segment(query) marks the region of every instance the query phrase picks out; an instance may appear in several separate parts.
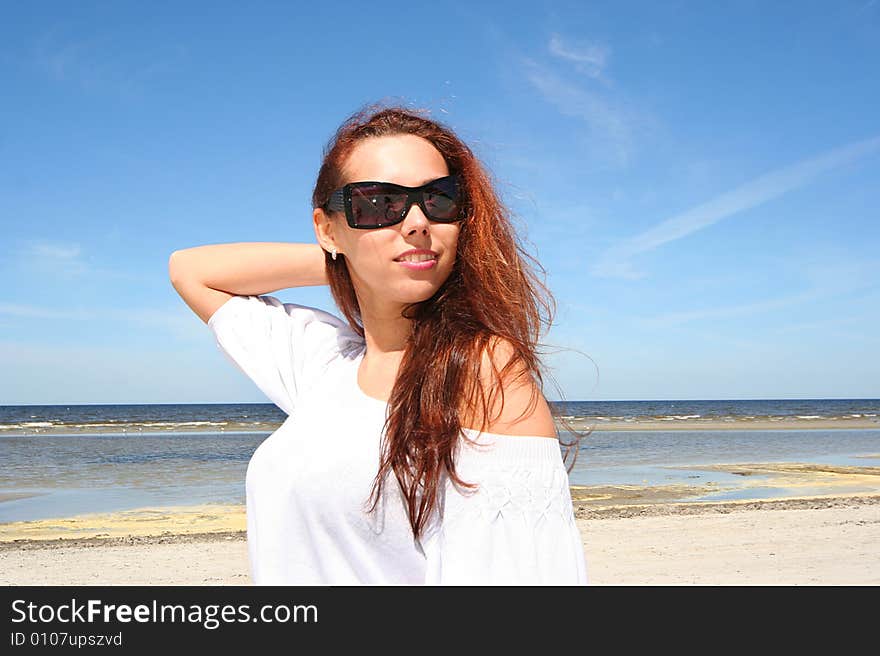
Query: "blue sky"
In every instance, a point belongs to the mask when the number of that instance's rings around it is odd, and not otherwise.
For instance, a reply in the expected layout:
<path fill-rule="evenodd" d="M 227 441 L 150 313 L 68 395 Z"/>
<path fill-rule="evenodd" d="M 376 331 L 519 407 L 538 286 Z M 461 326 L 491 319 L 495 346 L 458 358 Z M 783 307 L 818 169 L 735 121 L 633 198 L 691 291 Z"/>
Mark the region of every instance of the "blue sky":
<path fill-rule="evenodd" d="M 566 399 L 880 398 L 880 1 L 818 2 L 687 2 L 395 3 L 212 3 L 54 2 L 6 3 L 0 12 L 0 277 L 0 404 L 266 402 L 265 397 L 222 357 L 209 330 L 178 297 L 167 279 L 167 257 L 175 250 L 207 243 L 246 241 L 314 242 L 309 199 L 324 145 L 343 119 L 366 103 L 387 99 L 429 109 L 468 142 L 490 170 L 528 248 L 543 264 L 559 306 L 556 324 L 544 341 L 557 352 L 546 361 Z M 275 293 L 280 299 L 337 311 L 326 287 Z M 547 398 L 561 398 L 550 384 Z"/>

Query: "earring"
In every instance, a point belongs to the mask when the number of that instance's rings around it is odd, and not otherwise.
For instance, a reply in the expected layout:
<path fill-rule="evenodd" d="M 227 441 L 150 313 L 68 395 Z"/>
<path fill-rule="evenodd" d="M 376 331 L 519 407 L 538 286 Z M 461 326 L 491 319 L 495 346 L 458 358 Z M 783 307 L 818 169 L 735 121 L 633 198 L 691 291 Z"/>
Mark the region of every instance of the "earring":
<path fill-rule="evenodd" d="M 337 258 L 337 250 L 335 247 L 331 249 L 331 255 L 333 260 L 335 261 Z"/>

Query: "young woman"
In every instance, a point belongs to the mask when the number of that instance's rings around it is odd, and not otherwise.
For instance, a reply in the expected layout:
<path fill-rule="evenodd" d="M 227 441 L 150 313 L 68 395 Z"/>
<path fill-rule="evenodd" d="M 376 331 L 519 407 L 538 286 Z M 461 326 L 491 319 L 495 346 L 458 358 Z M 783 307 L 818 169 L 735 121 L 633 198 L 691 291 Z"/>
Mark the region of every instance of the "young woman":
<path fill-rule="evenodd" d="M 531 270 L 505 211 L 481 163 L 451 130 L 420 112 L 398 107 L 372 107 L 352 115 L 328 143 L 313 192 L 313 224 L 318 244 L 242 243 L 203 246 L 175 251 L 168 262 L 171 281 L 183 300 L 213 330 L 219 350 L 288 415 L 282 426 L 256 448 L 246 474 L 248 548 L 253 583 L 278 585 L 371 584 L 586 584 L 586 564 L 551 408 L 541 392 L 542 374 L 536 348 L 553 299 Z M 278 289 L 327 284 L 345 318 L 266 295 Z"/>

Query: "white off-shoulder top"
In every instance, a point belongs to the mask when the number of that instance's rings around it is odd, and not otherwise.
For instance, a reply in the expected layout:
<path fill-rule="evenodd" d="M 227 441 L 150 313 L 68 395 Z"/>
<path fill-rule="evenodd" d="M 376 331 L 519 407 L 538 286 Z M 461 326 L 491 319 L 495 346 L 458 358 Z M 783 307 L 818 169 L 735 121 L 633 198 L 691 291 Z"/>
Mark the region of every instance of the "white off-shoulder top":
<path fill-rule="evenodd" d="M 575 522 L 568 478 L 556 438 L 502 435 L 463 429 L 475 446 L 462 439 L 456 457 L 457 474 L 466 482 L 480 484 L 477 492 L 458 487 L 443 472 L 438 507 L 421 539 L 414 539 L 400 485 L 392 474 L 385 478 L 381 502 L 369 513 L 372 485 L 379 468 L 382 431 L 389 404 L 365 394 L 357 383 L 358 367 L 366 348 L 364 340 L 343 320 L 327 312 L 265 296 L 233 296 L 207 321 L 221 352 L 288 416 L 281 426 L 259 445 L 248 464 L 245 482 L 249 563 L 253 582 L 258 585 L 576 585 L 588 583 L 582 539 Z"/>

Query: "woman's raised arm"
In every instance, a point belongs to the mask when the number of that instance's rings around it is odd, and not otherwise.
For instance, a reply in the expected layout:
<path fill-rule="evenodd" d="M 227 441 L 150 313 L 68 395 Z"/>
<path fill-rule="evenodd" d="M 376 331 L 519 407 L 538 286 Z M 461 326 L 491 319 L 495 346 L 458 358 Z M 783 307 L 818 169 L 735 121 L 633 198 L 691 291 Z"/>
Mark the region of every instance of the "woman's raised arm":
<path fill-rule="evenodd" d="M 324 251 L 318 244 L 262 242 L 244 242 L 238 243 L 206 245 L 174 251 L 169 258 L 169 277 L 174 288 L 191 309 L 206 323 L 216 310 L 234 295 L 258 295 L 267 294 L 281 289 L 329 284 L 326 276 Z"/>

